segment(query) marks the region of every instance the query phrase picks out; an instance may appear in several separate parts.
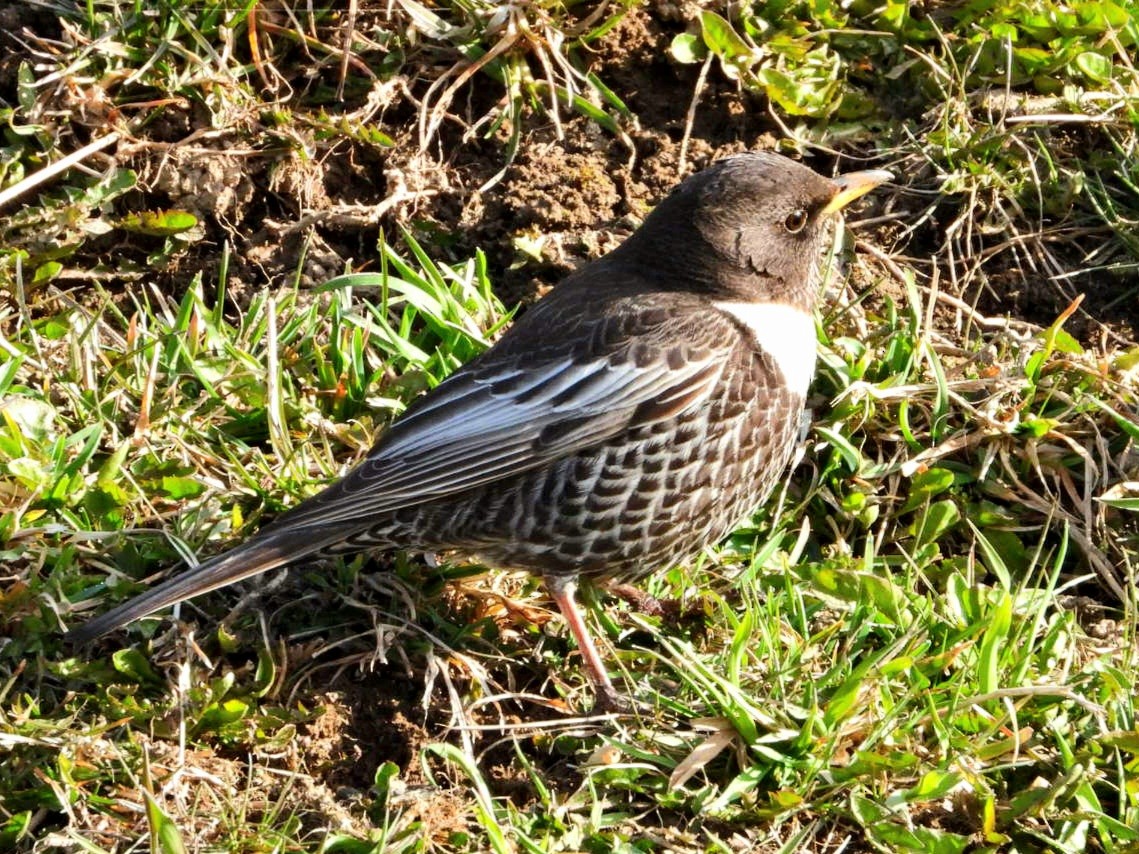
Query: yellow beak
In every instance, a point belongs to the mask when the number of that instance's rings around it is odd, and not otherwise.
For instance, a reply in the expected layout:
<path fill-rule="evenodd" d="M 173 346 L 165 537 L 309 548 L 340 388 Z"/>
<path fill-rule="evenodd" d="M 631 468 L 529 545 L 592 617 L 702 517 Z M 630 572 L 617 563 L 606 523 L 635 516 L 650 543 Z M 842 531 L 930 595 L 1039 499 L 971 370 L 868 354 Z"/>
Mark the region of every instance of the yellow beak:
<path fill-rule="evenodd" d="M 832 179 L 837 189 L 835 194 L 830 201 L 820 212 L 824 215 L 829 215 L 841 210 L 855 200 L 861 197 L 883 183 L 892 180 L 893 176 L 890 172 L 883 170 L 868 170 L 844 174 Z"/>

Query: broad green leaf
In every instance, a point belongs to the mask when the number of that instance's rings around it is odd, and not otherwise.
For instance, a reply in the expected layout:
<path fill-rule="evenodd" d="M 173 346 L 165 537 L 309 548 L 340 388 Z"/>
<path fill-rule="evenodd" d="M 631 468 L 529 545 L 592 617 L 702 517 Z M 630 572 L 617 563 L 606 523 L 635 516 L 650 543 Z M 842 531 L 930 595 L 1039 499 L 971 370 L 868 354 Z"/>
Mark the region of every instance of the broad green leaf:
<path fill-rule="evenodd" d="M 1054 349 L 1064 353 L 1078 355 L 1084 352 L 1083 348 L 1075 337 L 1063 329 L 1056 329 L 1053 338 L 1053 343 Z"/>
<path fill-rule="evenodd" d="M 1139 730 L 1132 729 L 1132 730 L 1109 732 L 1097 737 L 1096 740 L 1105 745 L 1119 749 L 1135 755 L 1139 755 Z"/>
<path fill-rule="evenodd" d="M 840 456 L 851 474 L 856 474 L 861 470 L 862 458 L 860 451 L 848 440 L 838 432 L 823 425 L 816 425 L 814 429 L 829 442 Z"/>
<path fill-rule="evenodd" d="M 738 59 L 751 57 L 752 49 L 736 32 L 729 21 L 713 11 L 706 10 L 701 13 L 701 23 L 703 40 L 708 49 L 718 57 L 726 62 L 731 63 Z"/>
<path fill-rule="evenodd" d="M 914 475 L 910 482 L 909 494 L 899 513 L 906 513 L 924 504 L 928 499 L 949 489 L 954 484 L 954 473 L 948 469 L 935 467 Z"/>
<path fill-rule="evenodd" d="M 708 54 L 708 46 L 697 36 L 690 33 L 681 33 L 672 40 L 669 50 L 675 60 L 683 64 L 693 64 L 703 61 Z"/>
<path fill-rule="evenodd" d="M 17 850 L 17 843 L 30 837 L 34 825 L 32 821 L 33 815 L 32 810 L 26 810 L 8 816 L 0 826 L 0 845 L 6 850 Z"/>
<path fill-rule="evenodd" d="M 135 682 L 142 683 L 158 683 L 162 681 L 157 673 L 153 670 L 145 656 L 138 650 L 133 647 L 116 651 L 112 656 L 112 664 L 117 671 Z"/>
<path fill-rule="evenodd" d="M 56 409 L 46 402 L 33 397 L 17 396 L 3 402 L 0 412 L 10 427 L 14 427 L 17 433 L 30 440 L 40 441 L 48 437 L 57 415 Z"/>
<path fill-rule="evenodd" d="M 198 223 L 197 217 L 190 212 L 178 210 L 169 210 L 165 211 L 147 211 L 132 213 L 125 216 L 118 221 L 117 226 L 129 232 L 138 233 L 154 236 L 167 236 L 185 232 L 195 227 Z"/>
<path fill-rule="evenodd" d="M 905 802 L 914 803 L 940 799 L 948 795 L 962 780 L 961 775 L 955 772 L 950 772 L 935 770 L 924 774 L 916 785 L 901 794 Z"/>
<path fill-rule="evenodd" d="M 1018 432 L 1038 439 L 1043 437 L 1058 426 L 1058 422 L 1054 419 L 1037 416 L 1035 413 L 1028 413 L 1022 420 L 1019 426 Z"/>
<path fill-rule="evenodd" d="M 174 476 L 164 476 L 161 480 L 161 490 L 169 497 L 176 500 L 196 497 L 204 492 L 207 487 L 194 477 Z"/>
<path fill-rule="evenodd" d="M 152 843 L 152 847 L 163 854 L 186 854 L 186 850 L 177 825 L 166 815 L 150 792 L 144 790 L 143 792 Z"/>
<path fill-rule="evenodd" d="M 48 340 L 63 340 L 71 330 L 71 325 L 67 316 L 63 315 L 54 315 L 36 324 L 37 332 L 44 338 Z"/>
<path fill-rule="evenodd" d="M 396 763 L 389 761 L 383 761 L 377 768 L 373 777 L 373 788 L 377 798 L 377 803 L 381 808 L 386 804 L 392 781 L 398 778 L 400 769 Z"/>
<path fill-rule="evenodd" d="M 57 277 L 63 268 L 62 264 L 56 261 L 49 261 L 37 267 L 32 278 L 32 284 L 38 284 L 45 283 Z"/>
<path fill-rule="evenodd" d="M 250 708 L 247 702 L 237 699 L 230 699 L 219 703 L 212 703 L 203 711 L 195 727 L 195 732 L 207 732 L 216 730 L 223 726 L 243 719 L 248 715 Z"/>
<path fill-rule="evenodd" d="M 921 516 L 911 527 L 915 540 L 915 547 L 919 549 L 925 545 L 938 542 L 942 536 L 957 524 L 961 517 L 960 511 L 954 501 L 947 499 L 930 505 Z"/>
<path fill-rule="evenodd" d="M 1090 80 L 1097 83 L 1108 83 L 1112 81 L 1112 60 L 1092 50 L 1086 50 L 1075 57 L 1075 67 L 1080 69 L 1081 73 Z"/>
<path fill-rule="evenodd" d="M 1132 498 L 1097 498 L 1096 500 L 1105 505 L 1132 512 L 1139 512 L 1139 496 Z"/>

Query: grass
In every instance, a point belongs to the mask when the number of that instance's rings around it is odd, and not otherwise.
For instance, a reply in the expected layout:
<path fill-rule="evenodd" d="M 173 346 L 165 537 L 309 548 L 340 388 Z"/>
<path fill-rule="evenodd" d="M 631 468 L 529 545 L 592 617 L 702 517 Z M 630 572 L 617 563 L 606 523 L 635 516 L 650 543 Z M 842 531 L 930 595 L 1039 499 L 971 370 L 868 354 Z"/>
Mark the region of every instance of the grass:
<path fill-rule="evenodd" d="M 657 616 L 595 594 L 589 616 L 638 714 L 608 720 L 577 716 L 590 697 L 574 648 L 533 578 L 386 554 L 314 566 L 181 605 L 180 622 L 152 618 L 89 650 L 64 649 L 60 629 L 137 592 L 153 574 L 223 548 L 344 471 L 408 402 L 486 347 L 511 316 L 494 292 L 499 278 L 534 259 L 477 252 L 446 217 L 419 209 L 443 191 L 422 159 L 433 151 L 485 160 L 470 186 L 491 184 L 545 138 L 633 140 L 654 117 L 631 114 L 632 94 L 608 88 L 620 68 L 589 63 L 636 7 L 530 5 L 499 21 L 490 5 L 396 3 L 390 16 L 364 3 L 352 25 L 330 12 L 162 2 L 149 9 L 93 1 L 54 36 L 47 21 L 69 12 L 47 2 L 4 89 L 0 191 L 113 127 L 130 145 L 22 194 L 0 222 L 0 554 L 6 570 L 0 602 L 0 847 L 22 850 L 609 851 L 1131 851 L 1139 842 L 1136 597 L 1139 346 L 1126 319 L 1137 263 L 1135 24 L 1114 4 L 973 4 L 920 18 L 902 4 L 788 4 L 709 13 L 662 31 L 676 59 L 708 64 L 696 108 L 718 110 L 708 91 L 748 90 L 768 98 L 788 149 L 828 144 L 893 165 L 900 189 L 835 248 L 849 269 L 829 272 L 811 424 L 793 473 L 750 524 L 698 561 L 649 578 L 642 587 L 668 606 Z M 327 170 L 382 162 L 383 178 Z"/>

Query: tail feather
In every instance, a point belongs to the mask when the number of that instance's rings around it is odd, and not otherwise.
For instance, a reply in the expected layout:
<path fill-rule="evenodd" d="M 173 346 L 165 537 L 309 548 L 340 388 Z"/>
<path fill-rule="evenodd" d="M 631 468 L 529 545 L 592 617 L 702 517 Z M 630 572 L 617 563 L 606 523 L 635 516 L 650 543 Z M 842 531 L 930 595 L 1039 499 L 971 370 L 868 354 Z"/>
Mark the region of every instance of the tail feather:
<path fill-rule="evenodd" d="M 320 551 L 343 537 L 343 532 L 333 535 L 327 530 L 288 529 L 260 534 L 246 543 L 190 569 L 67 632 L 64 640 L 73 645 L 82 645 L 140 618 L 182 601 L 258 574 L 283 566 Z"/>

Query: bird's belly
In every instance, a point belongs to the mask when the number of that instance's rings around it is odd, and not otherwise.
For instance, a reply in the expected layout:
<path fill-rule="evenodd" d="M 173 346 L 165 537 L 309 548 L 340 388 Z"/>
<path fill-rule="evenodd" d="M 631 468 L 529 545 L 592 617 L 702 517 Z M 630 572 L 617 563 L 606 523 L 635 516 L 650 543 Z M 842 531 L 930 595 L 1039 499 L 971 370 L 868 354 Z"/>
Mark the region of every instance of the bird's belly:
<path fill-rule="evenodd" d="M 722 395 L 708 406 L 653 425 L 628 432 L 611 443 L 469 493 L 462 498 L 411 508 L 398 527 L 418 533 L 421 547 L 465 549 L 493 564 L 543 573 L 576 573 L 633 578 L 675 563 L 726 535 L 767 496 L 788 462 L 798 434 L 803 398 L 775 384 L 761 389 Z M 412 538 L 393 531 L 393 539 L 406 541 Z"/>

